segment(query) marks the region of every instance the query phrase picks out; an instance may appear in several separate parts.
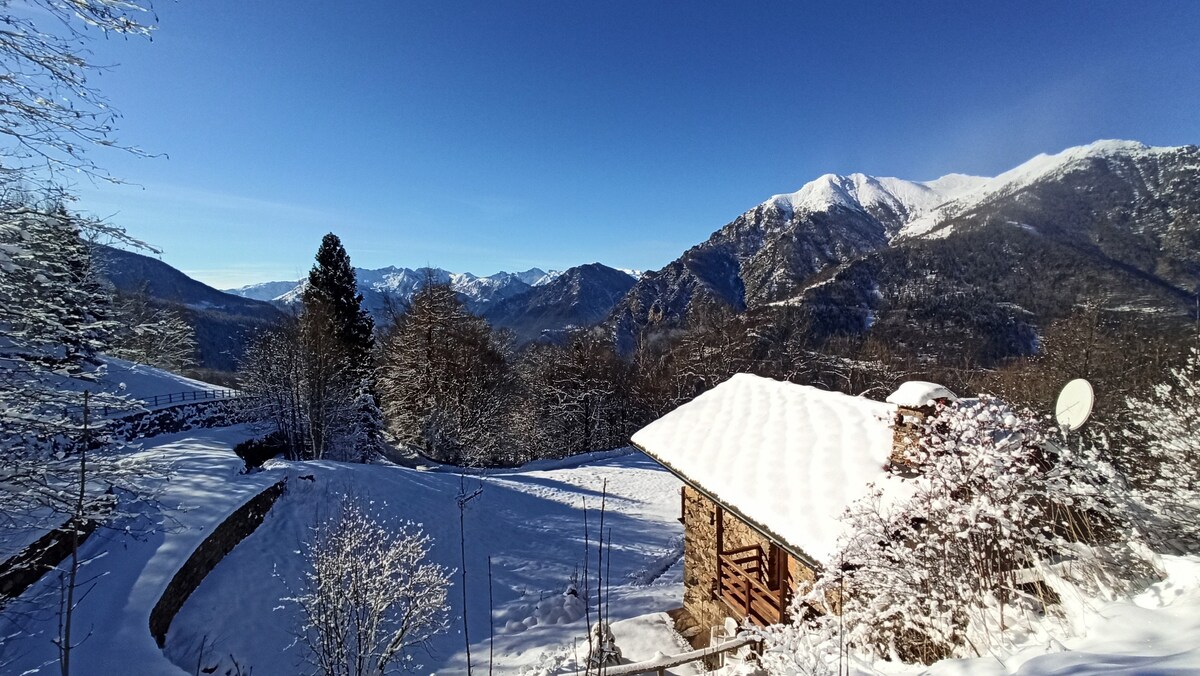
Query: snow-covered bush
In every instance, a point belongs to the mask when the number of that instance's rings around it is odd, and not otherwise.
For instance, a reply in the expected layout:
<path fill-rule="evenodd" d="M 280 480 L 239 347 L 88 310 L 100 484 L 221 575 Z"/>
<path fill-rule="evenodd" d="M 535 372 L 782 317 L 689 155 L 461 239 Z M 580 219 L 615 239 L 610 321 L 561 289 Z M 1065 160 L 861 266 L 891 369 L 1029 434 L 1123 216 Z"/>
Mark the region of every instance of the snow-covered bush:
<path fill-rule="evenodd" d="M 1193 347 L 1184 366 L 1171 370 L 1167 381 L 1156 385 L 1145 399 L 1131 398 L 1127 402 L 1130 423 L 1125 435 L 1133 444 L 1144 448 L 1148 457 L 1137 468 L 1138 499 L 1147 509 L 1152 534 L 1158 539 L 1173 542 L 1185 548 L 1196 548 L 1200 543 L 1200 349 Z"/>
<path fill-rule="evenodd" d="M 308 565 L 297 594 L 284 600 L 298 604 L 303 625 L 300 630 L 300 640 L 307 649 L 309 662 L 324 676 L 374 676 L 417 667 L 409 650 L 447 628 L 449 572 L 445 567 L 426 561 L 431 538 L 411 524 L 384 524 L 349 498 L 345 498 L 339 514 L 314 527 L 314 539 L 305 554 Z"/>
<path fill-rule="evenodd" d="M 920 442 L 909 449 L 901 481 L 897 476 L 850 507 L 844 517 L 848 527 L 839 549 L 808 594 L 798 597 L 792 609 L 793 625 L 766 630 L 766 663 L 774 673 L 820 673 L 830 664 L 883 659 L 925 663 L 941 658 L 975 656 L 1002 650 L 1012 629 L 1039 632 L 1047 611 L 1064 595 L 1092 597 L 1110 592 L 1149 572 L 1134 550 L 1140 537 L 1129 528 L 1125 483 L 1095 448 L 1057 439 L 1028 411 L 1015 412 L 1000 400 L 984 397 L 944 406 L 926 424 Z"/>

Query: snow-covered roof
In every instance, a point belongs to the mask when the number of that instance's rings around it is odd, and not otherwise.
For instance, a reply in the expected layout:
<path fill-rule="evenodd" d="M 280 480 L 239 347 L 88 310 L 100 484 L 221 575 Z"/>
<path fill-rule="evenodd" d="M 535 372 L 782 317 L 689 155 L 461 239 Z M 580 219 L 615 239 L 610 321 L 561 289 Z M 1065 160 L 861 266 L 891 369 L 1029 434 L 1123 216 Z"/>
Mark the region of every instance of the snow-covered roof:
<path fill-rule="evenodd" d="M 632 438 L 633 444 L 788 547 L 822 563 L 833 553 L 844 527 L 839 519 L 847 506 L 867 493 L 870 483 L 898 482 L 885 470 L 893 445 L 892 421 L 896 411 L 895 405 L 740 373 L 640 430 Z"/>
<path fill-rule="evenodd" d="M 959 399 L 953 392 L 943 386 L 936 383 L 921 381 L 909 381 L 904 383 L 893 393 L 886 398 L 887 402 L 903 407 L 912 408 L 917 408 L 935 405 L 937 399 L 946 399 L 953 401 Z"/>

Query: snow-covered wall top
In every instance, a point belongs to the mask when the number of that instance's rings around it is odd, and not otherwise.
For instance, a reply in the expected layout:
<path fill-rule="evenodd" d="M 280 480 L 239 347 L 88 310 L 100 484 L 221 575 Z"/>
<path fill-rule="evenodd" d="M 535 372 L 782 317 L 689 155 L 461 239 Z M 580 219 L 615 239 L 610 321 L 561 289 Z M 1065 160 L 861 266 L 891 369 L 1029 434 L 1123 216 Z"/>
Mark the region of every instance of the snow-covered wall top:
<path fill-rule="evenodd" d="M 954 402 L 958 398 L 952 391 L 939 384 L 923 381 L 909 381 L 904 383 L 894 392 L 886 398 L 887 402 L 903 407 L 912 408 L 918 408 L 934 405 L 938 399 L 947 399 Z"/>
<path fill-rule="evenodd" d="M 825 562 L 834 551 L 843 527 L 839 519 L 846 507 L 867 493 L 870 483 L 898 482 L 885 469 L 892 450 L 895 405 L 746 374 L 739 374 L 638 431 L 631 439 L 636 446 L 764 529 L 818 561 Z"/>

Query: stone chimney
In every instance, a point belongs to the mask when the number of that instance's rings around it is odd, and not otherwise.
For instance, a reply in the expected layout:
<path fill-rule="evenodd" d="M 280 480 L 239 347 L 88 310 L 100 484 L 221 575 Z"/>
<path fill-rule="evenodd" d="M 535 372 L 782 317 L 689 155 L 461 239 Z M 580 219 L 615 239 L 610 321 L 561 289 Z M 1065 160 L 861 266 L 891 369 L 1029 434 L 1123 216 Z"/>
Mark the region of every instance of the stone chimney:
<path fill-rule="evenodd" d="M 893 448 L 890 460 L 891 464 L 898 470 L 912 472 L 916 469 L 908 458 L 908 450 L 918 444 L 926 419 L 934 414 L 939 403 L 948 403 L 958 400 L 957 396 L 947 388 L 938 384 L 924 381 L 909 381 L 904 383 L 893 393 L 887 397 L 886 401 L 897 406 L 897 412 L 894 424 Z"/>

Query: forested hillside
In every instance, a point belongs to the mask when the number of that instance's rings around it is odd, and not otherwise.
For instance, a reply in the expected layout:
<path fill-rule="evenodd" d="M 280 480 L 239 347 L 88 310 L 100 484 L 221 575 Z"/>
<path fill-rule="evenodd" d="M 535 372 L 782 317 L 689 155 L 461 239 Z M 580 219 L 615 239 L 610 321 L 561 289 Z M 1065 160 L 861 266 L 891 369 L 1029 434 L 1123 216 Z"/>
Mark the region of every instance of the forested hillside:
<path fill-rule="evenodd" d="M 177 313 L 194 330 L 196 347 L 194 366 L 217 371 L 230 372 L 236 370 L 247 345 L 258 333 L 283 323 L 286 314 L 271 304 L 244 298 L 219 291 L 193 279 L 160 260 L 138 253 L 96 244 L 94 250 L 98 274 L 120 294 L 127 296 L 146 295 L 149 302 Z"/>

